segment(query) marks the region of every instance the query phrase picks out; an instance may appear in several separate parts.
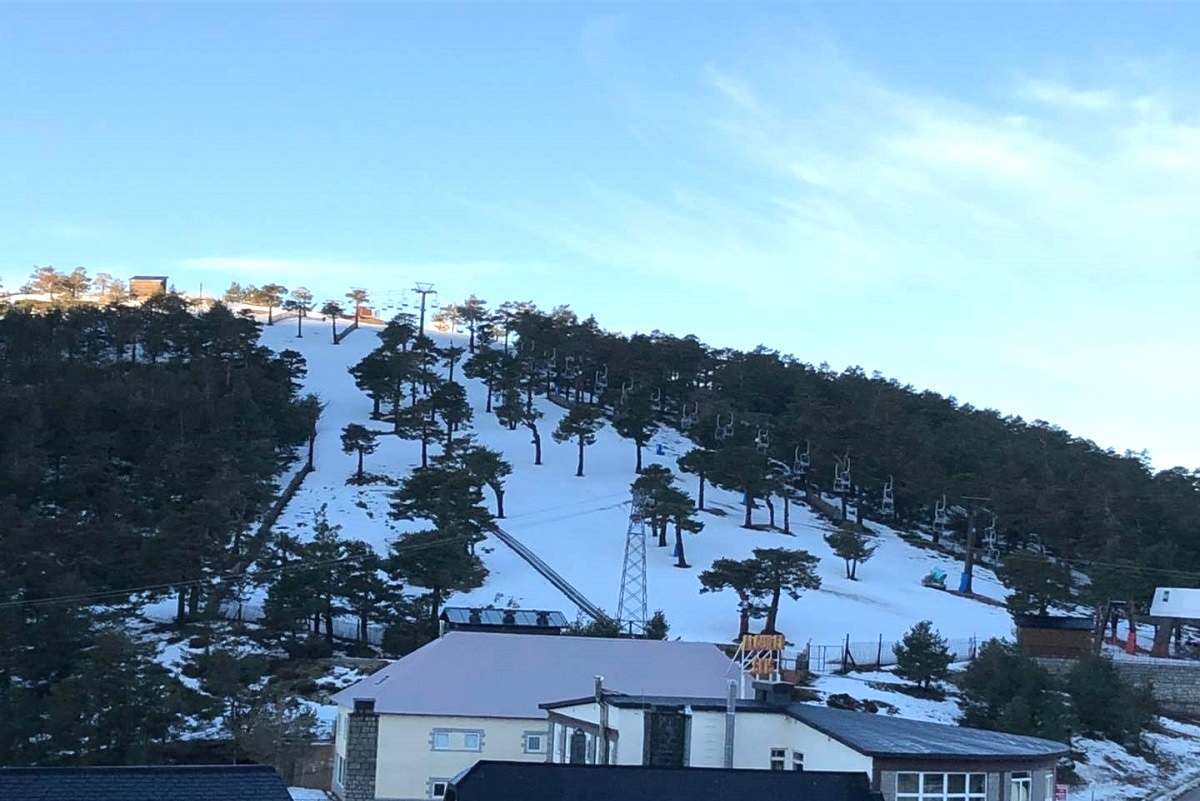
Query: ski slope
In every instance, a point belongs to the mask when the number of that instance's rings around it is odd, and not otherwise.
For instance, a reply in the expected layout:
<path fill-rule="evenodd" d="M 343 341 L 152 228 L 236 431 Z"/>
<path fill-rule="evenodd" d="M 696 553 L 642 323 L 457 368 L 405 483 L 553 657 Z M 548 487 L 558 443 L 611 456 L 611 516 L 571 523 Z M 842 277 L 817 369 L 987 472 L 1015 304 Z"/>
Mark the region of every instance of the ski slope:
<path fill-rule="evenodd" d="M 891 529 L 872 524 L 880 533 L 876 555 L 859 569 L 859 581 L 844 579 L 844 565 L 822 540 L 829 527 L 804 505 L 792 505 L 792 535 L 742 529 L 741 496 L 711 487 L 706 488 L 705 528 L 699 535 L 684 535 L 689 570 L 674 567 L 673 547 L 647 547 L 649 610 L 664 609 L 673 636 L 688 640 L 729 641 L 737 634 L 737 603 L 732 592 L 699 594 L 698 574 L 719 557 L 747 558 L 755 547 L 804 548 L 820 558 L 821 589 L 782 602 L 778 625 L 793 643 L 838 644 L 849 635 L 850 641 L 897 640 L 918 620 L 929 619 L 946 638 L 1009 636 L 1012 622 L 1003 608 L 922 587 L 919 579 L 937 564 L 956 577 L 960 566 L 946 557 L 907 544 Z M 585 477 L 575 477 L 576 445 L 555 443 L 549 435 L 565 410 L 541 398 L 535 401 L 542 412 L 543 465 L 535 466 L 528 430 L 509 431 L 484 411 L 486 390 L 481 382 L 461 378 L 475 411 L 472 432 L 480 443 L 502 452 L 515 468 L 506 485 L 506 517 L 500 524 L 602 609 L 616 613 L 635 459 L 634 445 L 606 427 L 585 453 Z M 318 427 L 315 467 L 275 526 L 303 537 L 319 507 L 326 506 L 330 522 L 342 526 L 342 535 L 367 541 L 383 554 L 389 541 L 405 531 L 424 527 L 422 522 L 393 521 L 388 518 L 388 485 L 381 483 L 363 487 L 346 484 L 356 467 L 356 455 L 341 452 L 340 431 L 353 421 L 381 431 L 388 425 L 370 419 L 371 400 L 356 387 L 347 369 L 378 345 L 378 327 L 365 325 L 334 346 L 328 324 L 310 318 L 298 338 L 294 319 L 263 329 L 263 343 L 277 350 L 292 349 L 304 354 L 309 366 L 304 391 L 317 393 L 327 405 Z M 574 617 L 575 606 L 508 548 L 492 537 L 480 549 L 491 575 L 483 588 L 453 597 L 452 605 L 516 604 L 525 608 L 559 609 Z M 369 472 L 400 478 L 420 463 L 419 443 L 384 435 L 364 466 Z M 642 452 L 645 463 L 661 463 L 678 471 L 675 460 L 691 447 L 676 431 L 665 429 Z M 988 570 L 977 570 L 976 591 L 1002 598 L 1002 590 Z M 695 476 L 681 475 L 680 486 L 696 497 Z M 759 509 L 755 520 L 766 521 L 766 509 Z M 430 333 L 442 345 L 451 337 Z M 485 491 L 494 512 L 494 499 Z"/>
<path fill-rule="evenodd" d="M 670 637 L 728 643 L 737 632 L 737 600 L 731 592 L 699 595 L 698 573 L 719 557 L 746 558 L 756 546 L 803 548 L 820 558 L 821 589 L 782 602 L 778 626 L 796 646 L 898 640 L 918 620 L 927 619 L 948 639 L 1012 637 L 1012 622 L 1003 607 L 921 587 L 920 580 L 934 565 L 944 568 L 954 582 L 962 569 L 956 560 L 906 543 L 896 531 L 871 521 L 879 550 L 859 571 L 859 581 L 845 580 L 843 563 L 822 540 L 829 527 L 804 505 L 792 506 L 792 535 L 741 529 L 741 497 L 709 486 L 705 505 L 726 515 L 704 513 L 705 530 L 684 540 L 690 569 L 675 569 L 672 548 L 647 547 L 649 609 L 663 609 L 671 626 Z M 486 390 L 479 382 L 464 380 L 475 414 L 472 431 L 479 442 L 502 452 L 515 469 L 506 486 L 506 517 L 500 524 L 597 605 L 616 613 L 634 462 L 634 446 L 606 427 L 585 453 L 585 477 L 575 478 L 576 446 L 554 443 L 549 434 L 565 411 L 543 399 L 536 400 L 542 412 L 543 466 L 533 466 L 533 450 L 527 430 L 508 431 L 483 411 Z M 304 537 L 321 506 L 344 535 L 368 541 L 382 553 L 396 536 L 424 525 L 388 519 L 388 485 L 352 486 L 345 482 L 355 472 L 357 456 L 341 453 L 340 432 L 351 421 L 382 431 L 387 425 L 370 420 L 371 401 L 355 387 L 347 369 L 378 345 L 377 328 L 365 325 L 334 347 L 328 325 L 309 319 L 298 339 L 295 319 L 263 329 L 263 343 L 275 349 L 296 349 L 308 359 L 307 391 L 317 393 L 327 405 L 318 427 L 315 467 L 275 526 Z M 1071 789 L 1070 797 L 1109 801 L 1137 801 L 1200 777 L 1200 727 L 1160 717 L 1160 730 L 1144 735 L 1157 757 L 1131 754 L 1110 742 L 1077 737 L 1074 746 L 1088 758 L 1076 765 L 1085 785 Z M 570 602 L 510 549 L 492 537 L 479 547 L 491 574 L 483 588 L 451 598 L 454 605 L 515 605 L 576 613 Z M 959 715 L 957 700 L 922 700 L 892 689 L 900 681 L 888 671 L 821 676 L 815 687 L 826 696 L 839 693 L 885 702 L 905 717 L 955 723 Z M 399 478 L 419 464 L 419 444 L 386 435 L 364 466 L 369 472 Z M 690 446 L 676 431 L 663 430 L 643 453 L 644 462 L 671 466 Z M 975 592 L 998 601 L 1005 593 L 992 571 L 976 566 Z M 696 497 L 696 477 L 682 475 L 680 486 Z M 335 707 L 316 707 L 324 720 L 331 722 Z M 755 521 L 766 521 L 766 509 L 759 509 Z M 441 345 L 450 338 L 432 333 Z"/>

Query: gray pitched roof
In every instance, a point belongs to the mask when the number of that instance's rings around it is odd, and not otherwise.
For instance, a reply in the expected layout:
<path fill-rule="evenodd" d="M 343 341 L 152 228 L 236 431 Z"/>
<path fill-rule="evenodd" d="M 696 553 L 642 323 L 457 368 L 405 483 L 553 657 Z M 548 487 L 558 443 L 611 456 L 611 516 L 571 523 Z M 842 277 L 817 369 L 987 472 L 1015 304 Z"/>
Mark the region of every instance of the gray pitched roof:
<path fill-rule="evenodd" d="M 168 766 L 57 768 L 0 768 L 0 799 L 7 801 L 290 801 L 290 795 L 275 771 L 268 766 L 248 765 L 219 765 L 215 766 Z"/>
<path fill-rule="evenodd" d="M 549 699 L 581 697 L 594 692 L 594 676 L 603 675 L 605 688 L 628 693 L 671 694 L 702 697 L 724 696 L 726 681 L 736 675 L 732 662 L 713 644 L 687 642 L 452 631 L 333 696 L 338 705 L 353 708 L 355 699 L 373 699 L 377 713 L 388 713 L 545 719 L 539 704 Z"/>
<path fill-rule="evenodd" d="M 1066 754 L 1068 749 L 1064 744 L 1040 738 L 942 724 L 806 704 L 793 704 L 787 708 L 787 715 L 866 755 L 880 757 L 968 757 L 980 759 L 1003 759 L 1017 757 L 1056 757 Z"/>

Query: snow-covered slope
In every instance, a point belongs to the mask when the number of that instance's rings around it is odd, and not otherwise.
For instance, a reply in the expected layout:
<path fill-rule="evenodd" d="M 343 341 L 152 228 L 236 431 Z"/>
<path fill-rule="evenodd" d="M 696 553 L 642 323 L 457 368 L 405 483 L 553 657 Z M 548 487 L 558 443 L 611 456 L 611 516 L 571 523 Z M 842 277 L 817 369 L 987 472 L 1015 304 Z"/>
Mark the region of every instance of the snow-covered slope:
<path fill-rule="evenodd" d="M 916 621 L 927 619 L 950 640 L 1012 636 L 1010 616 L 999 606 L 921 587 L 920 578 L 937 565 L 956 578 L 961 566 L 940 554 L 908 544 L 893 529 L 871 522 L 879 534 L 877 554 L 859 569 L 859 581 L 844 579 L 843 565 L 822 540 L 829 527 L 805 506 L 792 507 L 792 535 L 741 529 L 741 497 L 708 487 L 705 505 L 726 515 L 704 513 L 705 530 L 685 540 L 690 569 L 675 569 L 670 547 L 648 549 L 648 589 L 651 609 L 664 609 L 674 638 L 728 642 L 737 630 L 736 598 L 730 593 L 699 595 L 698 573 L 720 557 L 745 558 L 756 546 L 804 548 L 819 557 L 823 588 L 783 602 L 778 625 L 796 645 L 897 640 Z M 594 603 L 611 612 L 616 612 L 629 507 L 629 487 L 634 478 L 634 445 L 605 428 L 585 454 L 585 478 L 575 478 L 576 447 L 554 443 L 548 434 L 565 411 L 544 400 L 537 401 L 543 413 L 543 466 L 535 466 L 527 430 L 505 431 L 491 415 L 483 414 L 485 388 L 476 381 L 464 381 L 475 412 L 473 432 L 481 443 L 503 452 L 515 469 L 507 483 L 505 527 Z M 382 483 L 363 487 L 346 484 L 356 467 L 356 457 L 341 452 L 340 432 L 347 423 L 358 422 L 380 430 L 387 426 L 369 420 L 371 404 L 346 370 L 378 345 L 377 329 L 365 325 L 334 347 L 328 325 L 310 319 L 298 339 L 295 320 L 263 329 L 263 343 L 279 350 L 291 347 L 308 360 L 307 390 L 319 394 L 327 406 L 319 424 L 314 473 L 310 474 L 276 526 L 304 536 L 318 507 L 326 506 L 330 521 L 341 525 L 346 536 L 367 540 L 383 553 L 389 540 L 422 524 L 392 521 L 387 517 L 389 487 Z M 1200 728 L 1163 719 L 1166 733 L 1146 735 L 1159 757 L 1155 762 L 1131 755 L 1109 742 L 1076 740 L 1090 759 L 1078 768 L 1088 787 L 1072 789 L 1072 798 L 1086 792 L 1094 799 L 1140 799 L 1192 779 L 1200 762 Z M 481 547 L 491 575 L 484 588 L 451 599 L 453 604 L 503 605 L 511 601 L 528 608 L 559 609 L 573 616 L 573 605 L 504 544 L 491 539 Z M 856 698 L 883 700 L 906 716 L 950 723 L 958 718 L 956 702 L 920 700 L 887 688 L 898 681 L 890 672 L 821 677 L 816 688 L 825 694 L 848 693 Z M 371 472 L 401 478 L 419 463 L 419 444 L 384 435 L 365 467 Z M 644 452 L 644 460 L 671 466 L 690 446 L 677 432 L 661 432 Z M 990 570 L 976 568 L 974 591 L 999 601 L 1005 592 Z M 695 495 L 696 480 L 684 475 L 680 486 Z"/>
<path fill-rule="evenodd" d="M 829 527 L 804 506 L 792 507 L 792 535 L 741 529 L 741 496 L 708 487 L 705 505 L 718 513 L 704 513 L 705 531 L 684 541 L 690 569 L 674 568 L 673 547 L 648 549 L 648 589 L 650 609 L 664 609 L 673 635 L 691 640 L 727 641 L 737 632 L 736 600 L 731 593 L 699 594 L 698 573 L 719 557 L 746 558 L 754 547 L 804 548 L 820 558 L 821 589 L 782 603 L 778 625 L 796 643 L 836 644 L 849 635 L 851 641 L 896 640 L 917 620 L 928 619 L 948 638 L 1008 636 L 1012 623 L 1003 608 L 921 587 L 920 578 L 936 564 L 957 576 L 957 566 L 943 556 L 911 546 L 889 529 L 880 526 L 879 549 L 872 560 L 859 568 L 859 581 L 846 580 L 842 561 L 832 554 L 822 537 Z M 541 398 L 544 465 L 533 466 L 533 450 L 527 430 L 509 431 L 484 412 L 485 388 L 480 382 L 465 380 L 475 413 L 473 432 L 481 443 L 503 452 L 515 469 L 507 484 L 505 529 L 523 542 L 595 604 L 616 612 L 629 507 L 629 487 L 634 478 L 634 445 L 606 427 L 585 454 L 585 477 L 575 477 L 576 446 L 554 443 L 548 434 L 565 411 Z M 310 475 L 276 526 L 302 535 L 319 506 L 326 505 L 330 521 L 342 525 L 344 535 L 368 541 L 382 552 L 398 533 L 421 525 L 388 520 L 388 485 L 353 486 L 345 482 L 355 469 L 356 457 L 341 453 L 340 430 L 351 421 L 382 429 L 387 426 L 369 421 L 370 400 L 356 388 L 347 368 L 378 345 L 377 330 L 365 325 L 335 346 L 328 326 L 312 319 L 298 338 L 294 321 L 264 328 L 263 341 L 275 349 L 291 348 L 304 354 L 308 362 L 307 391 L 316 392 L 328 405 L 320 421 L 314 473 Z M 491 575 L 485 587 L 454 599 L 455 604 L 516 603 L 523 607 L 561 609 L 573 617 L 575 607 L 502 543 L 491 539 L 483 548 Z M 419 444 L 383 435 L 378 451 L 366 459 L 368 471 L 400 478 L 419 463 Z M 644 452 L 644 459 L 677 469 L 675 460 L 690 447 L 676 431 L 663 430 Z M 977 579 L 977 590 L 1000 597 L 994 577 L 983 569 Z M 695 478 L 683 475 L 680 486 L 696 494 Z M 756 512 L 757 519 L 766 520 L 766 509 Z"/>

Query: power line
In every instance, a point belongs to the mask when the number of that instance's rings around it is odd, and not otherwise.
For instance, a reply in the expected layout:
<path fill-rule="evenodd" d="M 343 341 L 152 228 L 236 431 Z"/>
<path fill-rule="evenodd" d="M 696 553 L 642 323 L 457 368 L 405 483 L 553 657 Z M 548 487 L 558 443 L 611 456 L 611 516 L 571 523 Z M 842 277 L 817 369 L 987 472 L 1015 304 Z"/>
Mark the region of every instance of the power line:
<path fill-rule="evenodd" d="M 299 560 L 275 567 L 205 577 L 116 590 L 109 590 L 22 600 L 0 602 L 0 609 L 28 606 L 43 606 L 68 603 L 98 602 L 107 598 L 118 598 L 126 596 L 157 591 L 176 590 L 213 583 L 243 579 L 358 561 L 363 556 L 350 556 L 336 559 L 304 561 Z M 394 546 L 393 551 L 397 553 L 405 553 L 457 543 L 468 542 L 476 538 L 469 536 L 460 536 L 434 542 Z"/>

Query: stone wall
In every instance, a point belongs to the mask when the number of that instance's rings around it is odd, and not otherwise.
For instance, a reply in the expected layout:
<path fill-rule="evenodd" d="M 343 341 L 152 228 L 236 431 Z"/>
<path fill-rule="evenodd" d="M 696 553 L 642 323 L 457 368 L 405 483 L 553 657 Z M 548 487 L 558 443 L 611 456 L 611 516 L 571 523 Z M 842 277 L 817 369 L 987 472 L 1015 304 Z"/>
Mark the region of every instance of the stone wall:
<path fill-rule="evenodd" d="M 1164 711 L 1189 717 L 1200 718 L 1200 662 L 1165 660 L 1147 660 L 1114 660 L 1114 665 L 1123 678 L 1135 684 L 1151 684 L 1154 696 Z M 1069 671 L 1075 661 L 1068 659 L 1040 658 L 1036 660 L 1054 675 L 1062 675 Z"/>
<path fill-rule="evenodd" d="M 344 793 L 344 801 L 375 801 L 376 775 L 379 729 L 379 715 L 374 711 L 374 700 L 354 699 L 354 712 L 348 715 Z"/>

